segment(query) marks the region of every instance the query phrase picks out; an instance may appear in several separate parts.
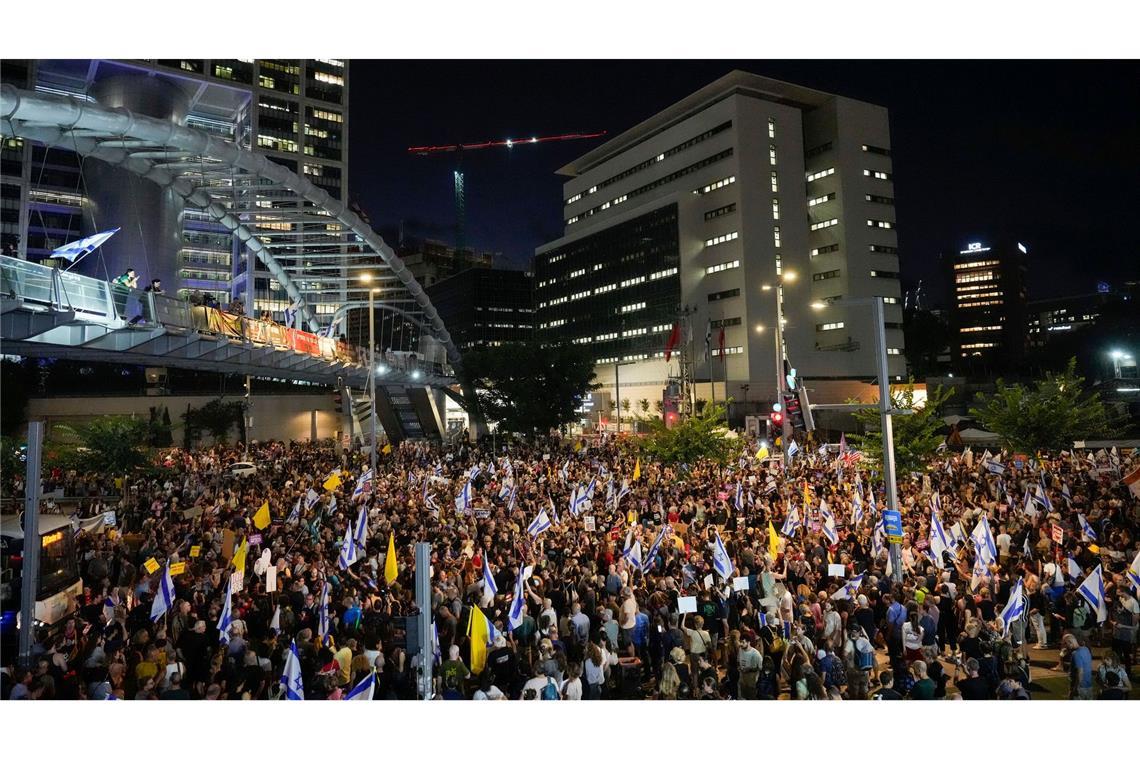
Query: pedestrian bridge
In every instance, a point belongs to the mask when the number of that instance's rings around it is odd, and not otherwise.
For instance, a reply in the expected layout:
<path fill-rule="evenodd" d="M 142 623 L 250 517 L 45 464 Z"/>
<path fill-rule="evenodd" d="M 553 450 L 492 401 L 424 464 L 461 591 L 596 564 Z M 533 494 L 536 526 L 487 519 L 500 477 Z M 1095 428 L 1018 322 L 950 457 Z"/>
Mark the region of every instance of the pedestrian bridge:
<path fill-rule="evenodd" d="M 0 255 L 0 354 L 171 367 L 327 384 L 336 387 L 365 388 L 369 373 L 367 351 L 344 342 L 272 322 L 224 313 L 218 308 L 197 306 L 170 296 L 114 286 L 109 282 L 10 257 Z M 378 364 L 377 386 L 449 387 L 456 383 L 451 367 L 413 353 L 386 354 Z"/>

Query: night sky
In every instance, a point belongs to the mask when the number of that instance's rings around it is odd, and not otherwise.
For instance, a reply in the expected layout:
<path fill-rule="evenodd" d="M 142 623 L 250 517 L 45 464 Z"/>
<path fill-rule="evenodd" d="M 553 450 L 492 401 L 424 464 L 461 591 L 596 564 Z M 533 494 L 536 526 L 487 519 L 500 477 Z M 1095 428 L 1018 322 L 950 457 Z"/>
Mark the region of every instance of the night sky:
<path fill-rule="evenodd" d="M 453 155 L 417 157 L 405 153 L 408 146 L 600 131 L 616 135 L 735 68 L 883 105 L 890 110 L 897 218 L 904 287 L 913 288 L 921 277 L 934 304 L 943 302 L 937 264 L 939 253 L 973 240 L 1017 239 L 1030 247 L 1030 299 L 1091 292 L 1098 281 L 1140 280 L 1140 252 L 1135 221 L 1136 180 L 1140 175 L 1140 99 L 1134 97 L 1140 62 L 583 61 L 352 61 L 349 188 L 378 227 L 404 222 L 405 233 L 454 240 Z M 562 196 L 556 169 L 603 142 L 596 140 L 471 151 L 462 158 L 467 184 L 467 238 L 470 245 L 502 253 L 502 266 L 525 269 L 536 246 L 560 236 Z"/>

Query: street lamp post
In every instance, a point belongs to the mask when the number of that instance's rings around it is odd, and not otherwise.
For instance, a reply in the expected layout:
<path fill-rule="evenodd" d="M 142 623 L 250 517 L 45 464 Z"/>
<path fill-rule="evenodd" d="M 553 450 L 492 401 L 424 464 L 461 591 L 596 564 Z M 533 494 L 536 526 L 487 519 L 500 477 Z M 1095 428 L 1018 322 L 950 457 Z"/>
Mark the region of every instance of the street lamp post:
<path fill-rule="evenodd" d="M 370 470 L 375 474 L 377 465 L 377 424 L 376 401 L 376 376 L 377 372 L 375 350 L 375 307 L 374 303 L 376 288 L 369 288 L 369 385 L 370 407 Z M 370 283 L 373 277 L 369 274 L 365 273 L 360 278 L 366 283 Z"/>
<path fill-rule="evenodd" d="M 892 408 L 888 369 L 888 356 L 885 341 L 885 319 L 883 297 L 875 297 L 843 299 L 844 305 L 871 305 L 875 335 L 875 346 L 879 392 L 879 404 L 881 428 L 883 444 L 883 461 L 887 503 L 889 510 L 898 512 L 898 505 L 892 416 L 895 412 Z M 889 549 L 892 566 L 892 581 L 902 583 L 901 552 L 901 544 L 889 543 Z M 819 309 L 827 308 L 827 304 L 820 302 L 812 303 L 812 308 Z"/>
<path fill-rule="evenodd" d="M 781 446 L 785 473 L 790 466 L 791 460 L 789 450 L 789 443 L 791 432 L 790 422 L 786 410 L 782 409 L 784 394 L 787 390 L 786 379 L 784 371 L 782 298 L 782 288 L 785 281 L 794 282 L 796 278 L 795 272 L 789 271 L 780 275 L 776 290 L 776 320 L 774 333 L 776 350 L 775 357 L 778 397 L 782 412 Z M 772 287 L 766 285 L 761 287 L 766 290 Z"/>

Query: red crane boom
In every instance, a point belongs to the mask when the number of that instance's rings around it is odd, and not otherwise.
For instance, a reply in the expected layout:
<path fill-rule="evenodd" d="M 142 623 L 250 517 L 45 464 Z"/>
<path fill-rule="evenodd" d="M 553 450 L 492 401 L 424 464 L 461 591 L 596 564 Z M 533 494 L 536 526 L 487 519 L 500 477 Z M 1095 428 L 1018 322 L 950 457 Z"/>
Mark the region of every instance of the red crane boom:
<path fill-rule="evenodd" d="M 489 140 L 481 142 L 444 145 L 408 147 L 407 152 L 414 155 L 426 156 L 441 153 L 451 153 L 461 151 L 498 147 L 512 148 L 518 145 L 522 145 L 596 138 L 605 136 L 607 131 L 592 133 L 573 133 L 551 136 L 525 138 L 516 140 L 509 138 L 501 140 Z"/>

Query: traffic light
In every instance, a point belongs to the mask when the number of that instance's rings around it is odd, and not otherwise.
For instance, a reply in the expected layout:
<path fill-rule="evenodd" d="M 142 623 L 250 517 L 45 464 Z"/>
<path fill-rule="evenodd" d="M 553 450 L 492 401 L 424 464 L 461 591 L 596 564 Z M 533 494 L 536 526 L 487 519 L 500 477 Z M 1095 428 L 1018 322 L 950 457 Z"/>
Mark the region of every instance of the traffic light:
<path fill-rule="evenodd" d="M 342 416 L 344 413 L 344 400 L 342 391 L 338 389 L 333 394 L 333 401 L 335 413 L 338 417 Z"/>
<path fill-rule="evenodd" d="M 796 393 L 787 392 L 782 394 L 784 407 L 790 423 L 794 429 L 804 431 L 806 430 L 806 426 L 799 397 Z"/>
<path fill-rule="evenodd" d="M 781 434 L 783 428 L 784 416 L 780 404 L 773 404 L 773 410 L 769 416 L 769 422 L 772 427 L 772 431 L 777 435 Z"/>

